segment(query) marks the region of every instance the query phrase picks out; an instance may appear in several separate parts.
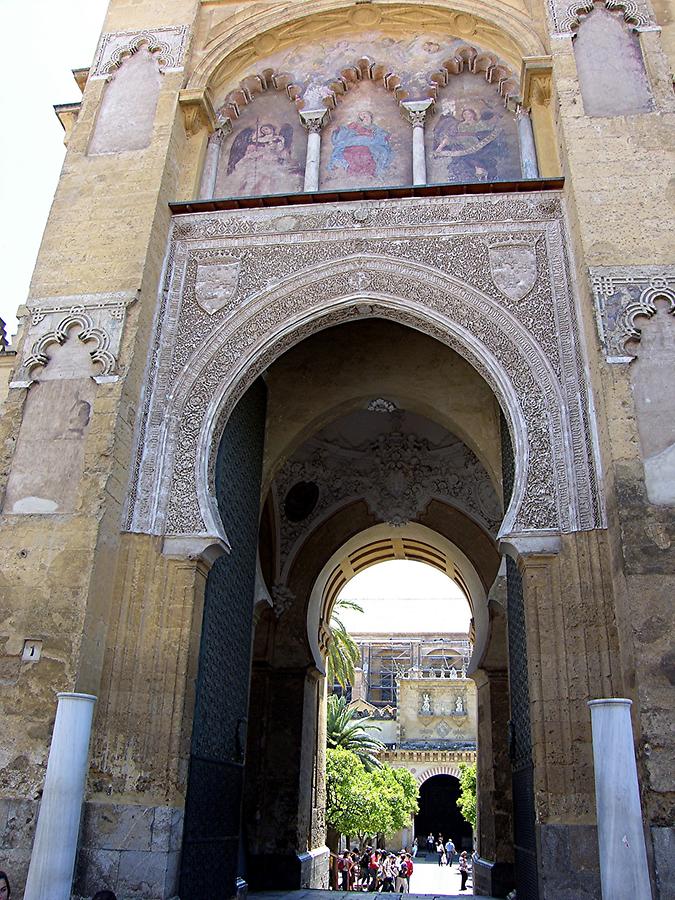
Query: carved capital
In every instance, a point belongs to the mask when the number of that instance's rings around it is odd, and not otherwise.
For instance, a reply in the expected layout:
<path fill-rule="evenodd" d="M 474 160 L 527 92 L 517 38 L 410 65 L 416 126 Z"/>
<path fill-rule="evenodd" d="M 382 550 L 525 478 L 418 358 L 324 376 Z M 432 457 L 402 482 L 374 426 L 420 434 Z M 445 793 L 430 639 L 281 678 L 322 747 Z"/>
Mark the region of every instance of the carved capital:
<path fill-rule="evenodd" d="M 190 137 L 198 134 L 203 128 L 207 128 L 210 133 L 217 129 L 217 117 L 207 89 L 184 89 L 179 92 L 179 103 L 183 110 L 186 132 Z"/>
<path fill-rule="evenodd" d="M 522 106 L 529 109 L 532 105 L 541 106 L 548 106 L 552 95 L 552 58 L 547 56 L 539 57 L 526 57 L 523 61 L 521 73 L 521 80 L 523 100 Z"/>
<path fill-rule="evenodd" d="M 302 124 L 309 133 L 320 133 L 322 129 L 329 119 L 329 111 L 325 108 L 311 110 L 301 110 L 299 113 Z"/>
<path fill-rule="evenodd" d="M 400 103 L 401 112 L 404 118 L 410 123 L 413 128 L 418 127 L 424 127 L 427 114 L 432 114 L 434 103 L 433 99 L 418 101 L 404 101 Z"/>

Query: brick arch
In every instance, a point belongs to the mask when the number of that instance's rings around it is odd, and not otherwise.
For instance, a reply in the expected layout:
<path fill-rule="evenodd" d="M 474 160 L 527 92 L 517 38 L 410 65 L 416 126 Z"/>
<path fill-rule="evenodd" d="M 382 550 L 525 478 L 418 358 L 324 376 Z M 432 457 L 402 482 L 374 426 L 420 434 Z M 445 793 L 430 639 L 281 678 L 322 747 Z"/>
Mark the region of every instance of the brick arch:
<path fill-rule="evenodd" d="M 458 779 L 460 776 L 460 772 L 458 767 L 454 765 L 439 765 L 431 768 L 422 773 L 418 773 L 414 776 L 420 786 L 425 782 L 437 775 L 449 775 Z"/>

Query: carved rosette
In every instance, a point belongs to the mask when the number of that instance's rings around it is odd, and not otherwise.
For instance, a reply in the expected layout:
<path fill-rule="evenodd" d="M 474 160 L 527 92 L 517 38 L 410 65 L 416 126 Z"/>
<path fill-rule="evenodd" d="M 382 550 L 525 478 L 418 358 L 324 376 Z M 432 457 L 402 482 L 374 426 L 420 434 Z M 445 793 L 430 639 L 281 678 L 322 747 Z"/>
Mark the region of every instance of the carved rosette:
<path fill-rule="evenodd" d="M 579 329 L 570 284 L 561 198 L 555 193 L 496 197 L 421 198 L 401 204 L 394 201 L 371 202 L 366 222 L 354 223 L 360 203 L 343 203 L 188 215 L 174 221 L 169 248 L 170 263 L 155 337 L 150 382 L 140 433 L 138 464 L 132 478 L 127 525 L 132 530 L 174 534 L 218 533 L 221 529 L 212 487 L 215 453 L 229 413 L 252 381 L 289 347 L 326 326 L 365 317 L 381 317 L 417 328 L 459 352 L 491 385 L 509 420 L 517 458 L 516 490 L 501 533 L 592 529 L 602 524 L 604 513 L 597 477 Z M 240 259 L 238 294 L 232 303 L 211 315 L 201 307 L 187 270 L 198 251 L 201 262 Z M 492 271 L 488 247 L 498 243 L 526 248 L 526 273 L 534 273 L 534 284 L 526 295 Z M 355 276 L 364 285 L 355 292 L 349 281 Z"/>

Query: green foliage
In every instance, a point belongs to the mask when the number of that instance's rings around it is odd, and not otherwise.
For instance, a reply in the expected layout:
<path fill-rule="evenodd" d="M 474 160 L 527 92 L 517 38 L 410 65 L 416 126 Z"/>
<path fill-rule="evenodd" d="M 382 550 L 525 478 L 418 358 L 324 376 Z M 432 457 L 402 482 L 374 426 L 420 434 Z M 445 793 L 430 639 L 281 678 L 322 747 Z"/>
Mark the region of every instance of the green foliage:
<path fill-rule="evenodd" d="M 477 787 L 476 764 L 471 765 L 467 763 L 459 763 L 460 775 L 460 795 L 457 800 L 457 804 L 465 820 L 475 829 L 477 817 Z"/>
<path fill-rule="evenodd" d="M 354 669 L 360 660 L 360 655 L 358 647 L 347 631 L 339 615 L 340 610 L 351 609 L 363 613 L 363 608 L 352 600 L 338 599 L 333 609 L 330 622 L 331 637 L 328 646 L 327 669 L 328 684 L 332 685 L 337 681 L 345 690 L 348 683 L 354 683 Z"/>
<path fill-rule="evenodd" d="M 327 748 L 339 748 L 353 752 L 367 770 L 371 770 L 381 765 L 376 754 L 384 748 L 382 742 L 368 733 L 369 731 L 378 730 L 376 726 L 355 718 L 354 711 L 348 706 L 345 698 L 334 695 L 328 696 L 327 721 Z"/>
<path fill-rule="evenodd" d="M 408 825 L 412 814 L 417 811 L 418 788 L 414 778 L 409 772 L 384 765 L 369 772 L 353 752 L 340 748 L 329 748 L 327 752 L 326 777 L 327 802 L 326 807 L 326 823 L 342 834 L 362 838 L 380 833 L 392 833 Z"/>

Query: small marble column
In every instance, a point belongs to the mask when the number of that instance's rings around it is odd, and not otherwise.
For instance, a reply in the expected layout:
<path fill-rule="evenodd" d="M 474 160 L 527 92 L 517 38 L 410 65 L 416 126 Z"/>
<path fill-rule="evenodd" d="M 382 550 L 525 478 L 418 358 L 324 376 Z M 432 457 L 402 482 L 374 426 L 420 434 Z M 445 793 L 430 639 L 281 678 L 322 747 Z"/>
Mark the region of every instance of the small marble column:
<path fill-rule="evenodd" d="M 411 125 L 413 130 L 412 139 L 412 148 L 413 158 L 412 162 L 413 176 L 413 185 L 423 185 L 427 184 L 425 150 L 425 122 L 427 114 L 433 104 L 433 99 L 419 101 L 405 101 L 401 103 L 403 115 Z"/>
<path fill-rule="evenodd" d="M 301 121 L 308 133 L 304 185 L 304 192 L 313 192 L 319 190 L 319 177 L 321 142 L 321 131 L 328 118 L 328 110 L 323 108 L 314 110 L 300 111 Z"/>
<path fill-rule="evenodd" d="M 58 693 L 58 706 L 48 760 L 46 776 L 24 896 L 24 900 L 70 900 L 88 761 L 89 744 L 95 699 L 92 695 L 76 693 Z"/>
<path fill-rule="evenodd" d="M 652 896 L 648 870 L 630 712 L 631 701 L 627 699 L 598 699 L 590 702 L 595 779 L 596 807 L 602 894 L 603 900 L 650 900 Z"/>
<path fill-rule="evenodd" d="M 216 182 L 218 170 L 221 148 L 226 135 L 231 132 L 231 124 L 228 122 L 212 134 L 209 138 L 206 151 L 204 164 L 200 186 L 199 199 L 212 199 L 215 195 Z"/>
<path fill-rule="evenodd" d="M 521 171 L 524 179 L 532 179 L 539 178 L 539 174 L 535 144 L 532 123 L 530 116 L 529 111 L 520 106 L 516 115 L 520 149 Z"/>

